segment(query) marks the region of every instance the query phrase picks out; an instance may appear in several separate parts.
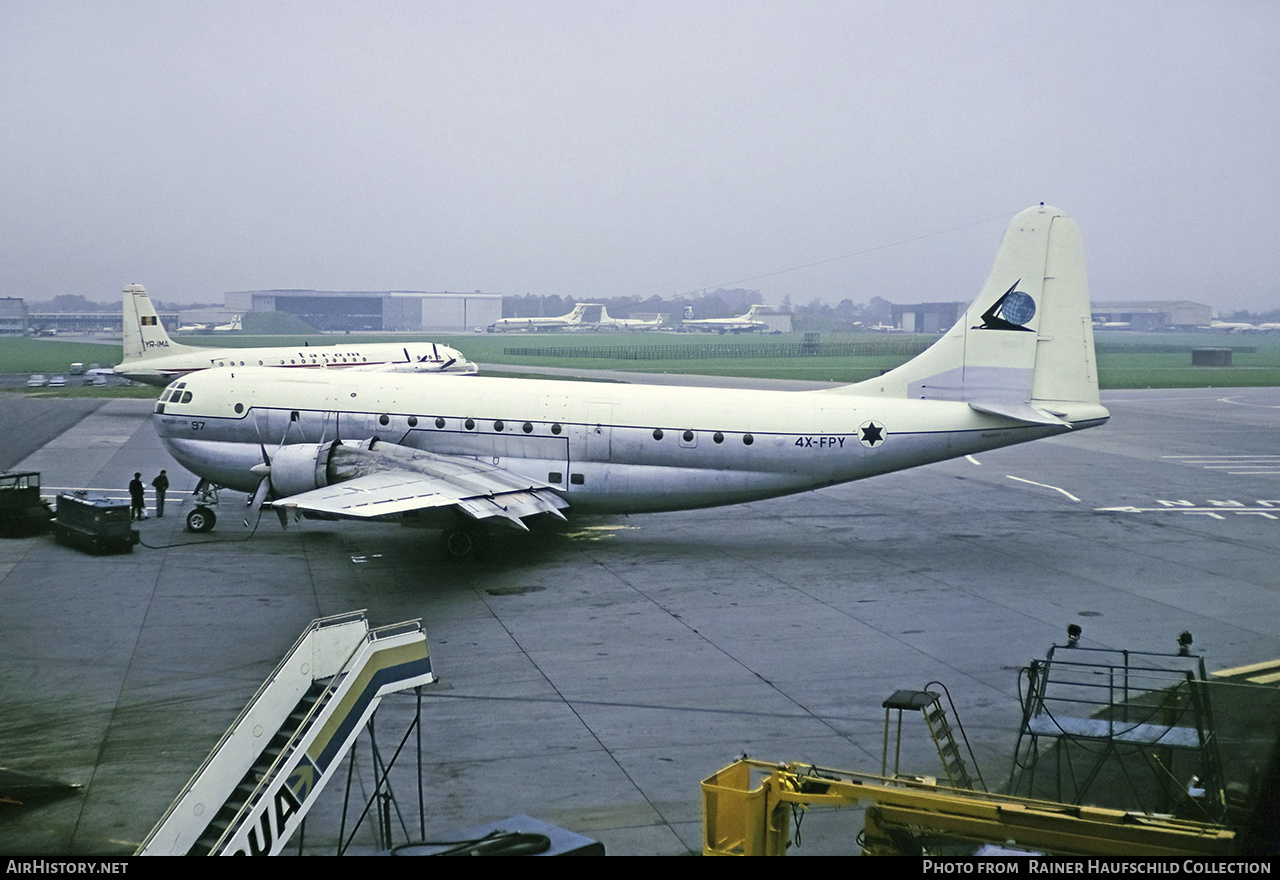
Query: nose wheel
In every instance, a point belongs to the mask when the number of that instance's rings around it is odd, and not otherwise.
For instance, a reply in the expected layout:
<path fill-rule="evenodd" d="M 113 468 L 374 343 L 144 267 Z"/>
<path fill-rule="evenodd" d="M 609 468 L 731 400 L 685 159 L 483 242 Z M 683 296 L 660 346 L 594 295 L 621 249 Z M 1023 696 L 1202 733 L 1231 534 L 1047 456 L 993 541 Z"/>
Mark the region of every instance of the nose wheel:
<path fill-rule="evenodd" d="M 196 507 L 187 514 L 186 521 L 186 526 L 189 531 L 200 533 L 211 531 L 216 523 L 216 515 L 212 509 L 205 507 Z"/>

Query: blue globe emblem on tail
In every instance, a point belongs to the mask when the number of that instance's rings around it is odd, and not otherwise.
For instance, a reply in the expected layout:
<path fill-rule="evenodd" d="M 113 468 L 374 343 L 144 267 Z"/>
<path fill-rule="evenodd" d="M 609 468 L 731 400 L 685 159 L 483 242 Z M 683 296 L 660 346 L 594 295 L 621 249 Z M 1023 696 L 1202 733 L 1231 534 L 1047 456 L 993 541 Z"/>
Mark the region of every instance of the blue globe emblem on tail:
<path fill-rule="evenodd" d="M 1034 317 L 1036 310 L 1035 302 L 1030 295 L 1014 289 L 1005 295 L 1001 308 L 1001 316 L 1012 324 L 1021 326 L 1026 324 Z"/>
<path fill-rule="evenodd" d="M 1005 293 L 995 300 L 982 315 L 982 324 L 972 329 L 1006 331 L 1017 331 L 1030 332 L 1031 328 L 1025 326 L 1036 314 L 1036 303 L 1030 295 L 1018 290 L 1019 279 L 1012 284 Z"/>

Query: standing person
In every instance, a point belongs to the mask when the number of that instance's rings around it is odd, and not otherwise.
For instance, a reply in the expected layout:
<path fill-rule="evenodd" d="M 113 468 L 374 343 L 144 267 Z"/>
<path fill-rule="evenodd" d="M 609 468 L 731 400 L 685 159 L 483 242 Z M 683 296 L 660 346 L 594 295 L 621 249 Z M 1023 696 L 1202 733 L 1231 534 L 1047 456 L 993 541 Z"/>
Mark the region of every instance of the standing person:
<path fill-rule="evenodd" d="M 158 475 L 151 481 L 156 494 L 156 498 L 157 518 L 163 517 L 165 500 L 165 494 L 169 486 L 169 482 L 166 474 L 166 470 L 162 469 Z"/>
<path fill-rule="evenodd" d="M 131 501 L 131 512 L 133 521 L 146 519 L 145 508 L 144 486 L 141 480 L 141 473 L 134 473 L 134 478 L 129 484 L 129 490 Z"/>

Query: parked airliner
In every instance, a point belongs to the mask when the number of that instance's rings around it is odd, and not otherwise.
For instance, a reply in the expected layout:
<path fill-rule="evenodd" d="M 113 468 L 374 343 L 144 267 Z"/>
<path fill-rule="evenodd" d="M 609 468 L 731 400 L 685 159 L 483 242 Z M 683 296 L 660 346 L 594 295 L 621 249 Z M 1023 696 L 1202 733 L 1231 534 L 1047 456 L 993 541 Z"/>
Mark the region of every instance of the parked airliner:
<path fill-rule="evenodd" d="M 553 331 L 582 329 L 584 315 L 589 303 L 578 303 L 568 314 L 552 317 L 503 318 L 494 322 L 489 328 L 495 332 L 512 331 Z"/>
<path fill-rule="evenodd" d="M 760 305 L 752 305 L 746 314 L 737 317 L 697 319 L 693 318 L 693 311 L 691 306 L 686 308 L 681 328 L 685 330 L 695 330 L 703 332 L 734 333 L 764 331 L 768 326 L 765 322 L 758 319 L 758 311 L 764 307 Z"/>
<path fill-rule="evenodd" d="M 212 368 L 252 365 L 279 368 L 325 368 L 382 372 L 430 372 L 475 373 L 479 368 L 455 349 L 434 343 L 354 343 L 331 346 L 236 348 L 208 348 L 186 345 L 172 341 L 160 321 L 144 287 L 138 283 L 123 288 L 123 362 L 114 369 L 116 374 L 134 381 L 163 386 L 177 377 Z M 240 317 L 236 316 L 232 323 L 238 328 Z"/>
<path fill-rule="evenodd" d="M 659 329 L 663 322 L 662 316 L 658 315 L 651 319 L 629 318 L 616 318 L 609 315 L 606 307 L 601 306 L 601 310 L 598 328 L 604 330 L 626 330 L 639 331 Z"/>
<path fill-rule="evenodd" d="M 923 354 L 880 377 L 827 390 L 796 392 L 489 378 L 459 380 L 445 376 L 244 369 L 208 371 L 171 383 L 157 403 L 153 420 L 169 453 L 204 483 L 253 494 L 252 509 L 268 502 L 279 511 L 322 518 L 404 519 L 442 529 L 445 556 L 462 559 L 486 545 L 486 522 L 522 528 L 527 517 L 575 512 L 636 513 L 708 507 L 783 496 L 1103 424 L 1110 416 L 1099 400 L 1082 240 L 1072 218 L 1043 204 L 1017 214 L 1006 233 L 990 276 L 963 318 Z M 192 530 L 212 527 L 213 511 L 203 503 L 187 516 Z"/>

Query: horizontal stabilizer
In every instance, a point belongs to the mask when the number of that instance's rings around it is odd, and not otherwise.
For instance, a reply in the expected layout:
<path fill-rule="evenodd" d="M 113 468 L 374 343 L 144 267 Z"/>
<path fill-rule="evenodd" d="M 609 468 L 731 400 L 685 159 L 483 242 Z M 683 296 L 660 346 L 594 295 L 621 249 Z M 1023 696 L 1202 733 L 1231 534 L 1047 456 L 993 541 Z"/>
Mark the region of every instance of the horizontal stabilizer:
<path fill-rule="evenodd" d="M 1027 404 L 1000 402 L 989 403 L 985 402 L 969 401 L 970 408 L 978 412 L 1001 417 L 1029 424 L 1042 425 L 1054 425 L 1071 428 L 1073 424 L 1060 416 Z"/>

